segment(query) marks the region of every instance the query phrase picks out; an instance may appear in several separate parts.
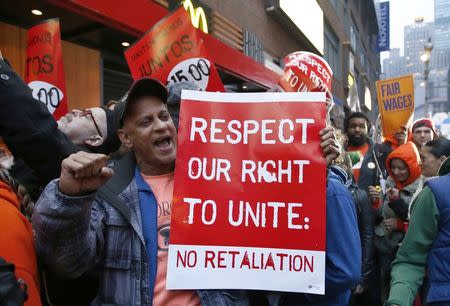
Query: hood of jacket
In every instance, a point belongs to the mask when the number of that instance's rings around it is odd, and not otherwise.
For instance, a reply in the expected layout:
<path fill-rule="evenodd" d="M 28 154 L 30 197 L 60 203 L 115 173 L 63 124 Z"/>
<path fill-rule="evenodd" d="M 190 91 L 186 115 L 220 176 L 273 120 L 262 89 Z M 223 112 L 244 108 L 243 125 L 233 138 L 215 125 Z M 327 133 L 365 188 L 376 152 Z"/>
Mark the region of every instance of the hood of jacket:
<path fill-rule="evenodd" d="M 411 142 L 407 142 L 407 143 L 399 146 L 388 155 L 386 162 L 386 168 L 390 176 L 396 184 L 397 189 L 401 190 L 415 181 L 421 176 L 420 159 L 418 151 L 415 145 Z M 409 169 L 409 176 L 407 180 L 403 182 L 398 181 L 392 173 L 390 164 L 393 159 L 400 159 L 405 162 Z"/>
<path fill-rule="evenodd" d="M 336 165 L 332 165 L 329 169 L 330 169 L 330 175 L 332 175 L 332 177 L 336 179 L 347 187 L 351 185 L 352 181 L 350 177 L 348 175 L 345 170 L 340 167 Z"/>
<path fill-rule="evenodd" d="M 390 136 L 385 136 L 384 138 L 384 142 L 390 143 L 388 144 L 391 146 L 392 150 L 396 149 L 399 145 L 394 135 L 388 135 Z"/>

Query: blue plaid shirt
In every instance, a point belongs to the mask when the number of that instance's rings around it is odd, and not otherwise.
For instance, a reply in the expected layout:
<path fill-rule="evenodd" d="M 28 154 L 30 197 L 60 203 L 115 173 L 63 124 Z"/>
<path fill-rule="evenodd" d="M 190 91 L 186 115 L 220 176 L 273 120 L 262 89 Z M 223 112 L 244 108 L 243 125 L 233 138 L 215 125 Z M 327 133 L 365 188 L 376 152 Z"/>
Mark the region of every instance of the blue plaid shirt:
<path fill-rule="evenodd" d="M 77 277 L 96 268 L 101 270 L 100 276 L 99 291 L 92 305 L 107 306 L 151 306 L 151 300 L 150 293 L 153 287 L 149 280 L 149 261 L 146 251 L 142 228 L 141 214 L 139 202 L 139 194 L 135 178 L 119 195 L 119 198 L 130 208 L 131 214 L 130 221 L 126 220 L 118 210 L 94 193 L 79 197 L 68 197 L 58 191 L 58 180 L 52 181 L 43 192 L 35 207 L 33 218 L 33 226 L 35 231 L 37 252 L 40 257 L 49 267 L 67 277 Z M 247 294 L 242 290 L 197 290 L 203 306 L 249 305 Z"/>

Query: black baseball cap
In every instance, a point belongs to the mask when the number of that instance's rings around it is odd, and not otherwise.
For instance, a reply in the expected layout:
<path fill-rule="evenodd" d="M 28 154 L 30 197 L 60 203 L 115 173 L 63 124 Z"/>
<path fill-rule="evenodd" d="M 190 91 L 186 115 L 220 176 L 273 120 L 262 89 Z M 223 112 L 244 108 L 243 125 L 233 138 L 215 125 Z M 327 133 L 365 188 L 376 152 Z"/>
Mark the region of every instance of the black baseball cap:
<path fill-rule="evenodd" d="M 151 78 L 142 78 L 142 79 L 135 81 L 126 95 L 119 100 L 114 109 L 116 116 L 119 128 L 123 127 L 123 122 L 129 111 L 133 103 L 140 98 L 146 96 L 154 96 L 160 98 L 165 105 L 167 103 L 168 93 L 166 86 L 162 84 L 159 80 Z"/>

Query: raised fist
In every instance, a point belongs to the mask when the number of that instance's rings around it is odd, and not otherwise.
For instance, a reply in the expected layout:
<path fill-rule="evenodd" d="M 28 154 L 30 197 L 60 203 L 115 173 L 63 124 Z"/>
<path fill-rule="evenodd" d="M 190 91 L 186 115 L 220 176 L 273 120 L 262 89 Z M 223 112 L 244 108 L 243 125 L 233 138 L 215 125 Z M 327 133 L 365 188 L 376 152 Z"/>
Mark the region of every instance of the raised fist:
<path fill-rule="evenodd" d="M 114 173 L 112 169 L 107 167 L 107 156 L 102 154 L 97 154 L 80 151 L 63 160 L 61 168 L 61 173 L 59 183 L 59 191 L 70 196 L 78 196 L 95 191 L 105 184 L 113 175 Z"/>

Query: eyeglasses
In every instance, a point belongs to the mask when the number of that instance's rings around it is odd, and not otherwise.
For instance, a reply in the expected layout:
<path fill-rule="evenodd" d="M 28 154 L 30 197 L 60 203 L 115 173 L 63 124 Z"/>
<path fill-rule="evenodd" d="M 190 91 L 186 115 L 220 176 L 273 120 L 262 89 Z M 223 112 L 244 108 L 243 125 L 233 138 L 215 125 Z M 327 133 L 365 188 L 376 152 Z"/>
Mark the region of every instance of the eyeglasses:
<path fill-rule="evenodd" d="M 96 130 L 101 137 L 103 137 L 103 136 L 96 121 L 94 116 L 93 115 L 91 110 L 87 109 L 83 110 L 76 113 L 79 117 L 84 117 L 90 115 L 95 126 Z"/>

